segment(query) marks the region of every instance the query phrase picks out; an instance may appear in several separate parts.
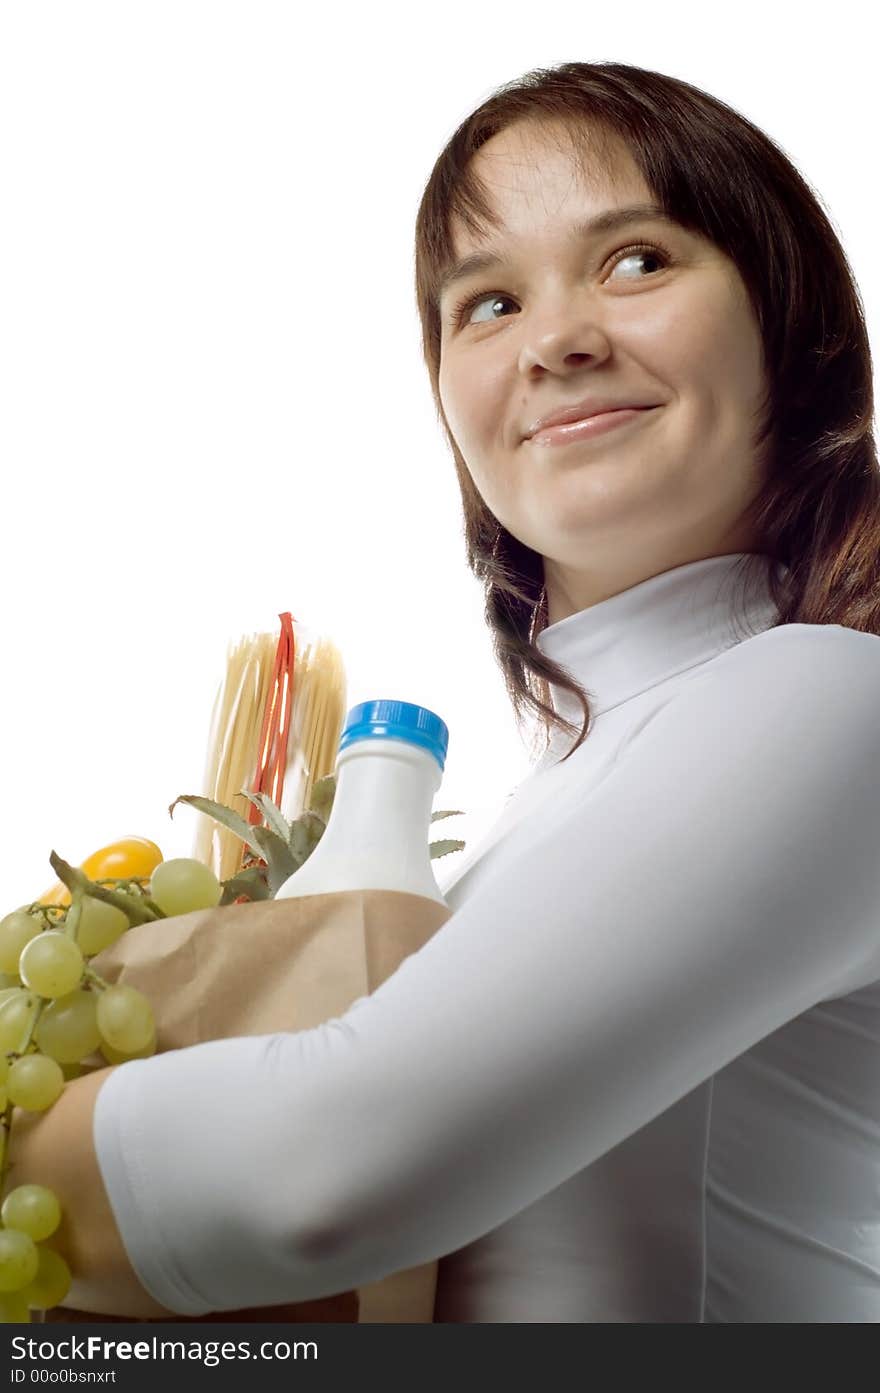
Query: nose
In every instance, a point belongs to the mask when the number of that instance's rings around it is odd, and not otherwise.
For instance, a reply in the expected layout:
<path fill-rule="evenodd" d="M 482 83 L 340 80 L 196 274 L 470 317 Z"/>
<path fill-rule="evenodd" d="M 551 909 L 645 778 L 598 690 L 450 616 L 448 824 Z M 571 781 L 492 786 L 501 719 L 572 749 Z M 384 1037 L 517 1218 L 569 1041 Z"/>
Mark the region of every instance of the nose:
<path fill-rule="evenodd" d="M 607 337 L 601 326 L 584 312 L 549 310 L 541 318 L 541 324 L 537 319 L 526 333 L 519 355 L 519 370 L 525 376 L 534 374 L 534 370 L 539 367 L 555 373 L 566 373 L 591 361 L 602 362 L 610 350 Z"/>

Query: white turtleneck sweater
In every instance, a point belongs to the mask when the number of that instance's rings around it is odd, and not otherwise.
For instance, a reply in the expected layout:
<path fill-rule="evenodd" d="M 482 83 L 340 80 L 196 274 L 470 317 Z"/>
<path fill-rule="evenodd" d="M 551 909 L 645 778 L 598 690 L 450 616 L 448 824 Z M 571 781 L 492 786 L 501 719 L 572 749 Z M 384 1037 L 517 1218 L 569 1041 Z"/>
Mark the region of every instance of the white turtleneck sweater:
<path fill-rule="evenodd" d="M 561 736 L 513 793 L 496 824 L 441 887 L 454 913 L 428 943 L 342 1017 L 311 1030 L 213 1042 L 119 1066 L 98 1093 L 94 1132 L 100 1168 L 128 1255 L 146 1290 L 174 1313 L 195 1314 L 323 1297 L 438 1258 L 437 1322 L 878 1322 L 880 1309 L 880 640 L 838 625 L 775 625 L 765 561 L 747 590 L 735 583 L 746 554 L 734 553 L 677 567 L 552 625 L 538 637 L 541 651 L 565 665 L 591 693 L 594 724 L 579 751 L 560 763 L 572 740 Z M 578 715 L 569 694 L 553 689 L 555 709 Z"/>

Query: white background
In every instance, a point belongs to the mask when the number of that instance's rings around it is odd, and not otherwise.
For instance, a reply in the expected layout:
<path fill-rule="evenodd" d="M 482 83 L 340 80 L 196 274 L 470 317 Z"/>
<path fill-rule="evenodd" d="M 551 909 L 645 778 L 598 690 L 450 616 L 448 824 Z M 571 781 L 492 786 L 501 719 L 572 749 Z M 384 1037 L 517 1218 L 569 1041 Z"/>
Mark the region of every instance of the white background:
<path fill-rule="evenodd" d="M 76 864 L 97 847 L 129 833 L 154 838 L 168 857 L 190 854 L 197 814 L 167 807 L 178 794 L 200 791 L 210 714 L 229 642 L 252 630 L 275 630 L 282 609 L 338 643 L 348 671 L 348 704 L 385 695 L 430 706 L 450 727 L 448 767 L 434 806 L 467 808 L 469 817 L 441 824 L 437 834 L 469 836 L 529 768 L 482 615 L 482 589 L 466 569 L 458 489 L 422 364 L 413 286 L 413 231 L 417 206 L 436 157 L 460 121 L 498 85 L 559 61 L 626 62 L 680 76 L 735 106 L 779 143 L 820 195 L 852 261 L 874 339 L 878 302 L 875 49 L 863 41 L 857 7 L 738 6 L 716 12 L 678 4 L 555 5 L 446 3 L 417 13 L 397 4 L 307 6 L 268 0 L 30 1 L 0 4 L 0 409 L 3 633 L 0 914 L 36 897 L 53 882 L 50 849 Z"/>

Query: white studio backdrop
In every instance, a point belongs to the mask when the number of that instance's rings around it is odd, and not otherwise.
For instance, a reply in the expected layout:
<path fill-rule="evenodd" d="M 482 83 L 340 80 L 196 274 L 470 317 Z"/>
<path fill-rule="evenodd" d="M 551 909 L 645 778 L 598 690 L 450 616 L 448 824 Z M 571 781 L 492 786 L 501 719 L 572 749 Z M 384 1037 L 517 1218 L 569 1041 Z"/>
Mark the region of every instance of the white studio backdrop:
<path fill-rule="evenodd" d="M 823 9 L 738 5 L 720 42 L 701 5 L 632 3 L 627 7 L 448 3 L 416 20 L 396 4 L 307 9 L 277 0 L 81 0 L 0 4 L 0 444 L 3 484 L 1 561 L 4 626 L 0 915 L 39 896 L 53 881 L 49 850 L 74 863 L 124 834 L 152 837 L 167 857 L 190 854 L 197 814 L 172 799 L 201 789 L 210 715 L 230 640 L 276 626 L 283 610 L 337 642 L 347 667 L 349 705 L 378 696 L 420 702 L 440 714 L 451 729 L 448 762 L 436 805 L 468 811 L 441 831 L 473 840 L 529 766 L 483 620 L 481 587 L 466 569 L 458 487 L 423 368 L 413 287 L 415 211 L 436 156 L 461 120 L 496 87 L 535 67 L 571 60 L 628 62 L 683 77 L 734 105 L 778 141 L 819 194 L 852 260 L 873 338 L 880 298 L 875 240 L 873 50 L 859 42 L 856 4 L 838 4 L 832 28 Z"/>

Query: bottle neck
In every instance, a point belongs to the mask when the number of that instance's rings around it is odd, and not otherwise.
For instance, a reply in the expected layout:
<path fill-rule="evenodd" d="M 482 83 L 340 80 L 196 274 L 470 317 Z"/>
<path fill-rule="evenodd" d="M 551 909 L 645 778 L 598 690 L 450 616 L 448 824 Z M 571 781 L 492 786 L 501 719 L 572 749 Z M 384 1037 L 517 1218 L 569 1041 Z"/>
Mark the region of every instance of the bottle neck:
<path fill-rule="evenodd" d="M 372 739 L 354 742 L 337 756 L 336 789 L 330 821 L 321 843 L 367 851 L 381 847 L 408 845 L 428 856 L 428 836 L 433 800 L 442 780 L 442 772 L 437 761 L 430 752 L 405 741 Z"/>

